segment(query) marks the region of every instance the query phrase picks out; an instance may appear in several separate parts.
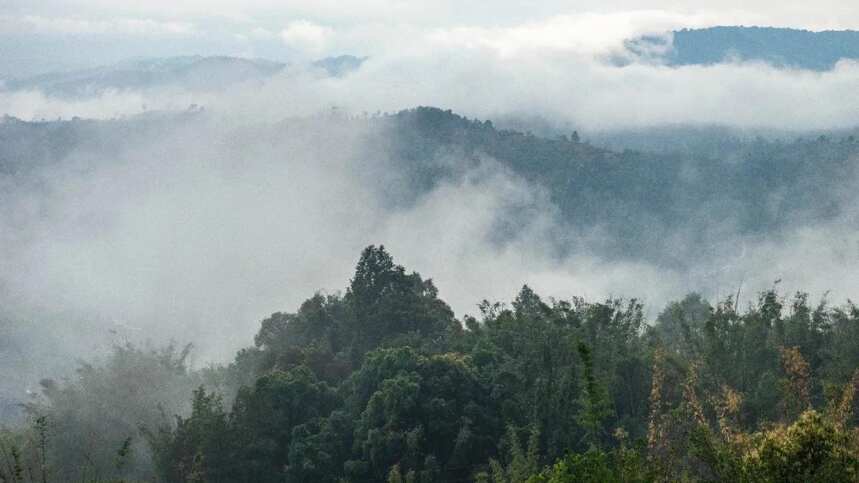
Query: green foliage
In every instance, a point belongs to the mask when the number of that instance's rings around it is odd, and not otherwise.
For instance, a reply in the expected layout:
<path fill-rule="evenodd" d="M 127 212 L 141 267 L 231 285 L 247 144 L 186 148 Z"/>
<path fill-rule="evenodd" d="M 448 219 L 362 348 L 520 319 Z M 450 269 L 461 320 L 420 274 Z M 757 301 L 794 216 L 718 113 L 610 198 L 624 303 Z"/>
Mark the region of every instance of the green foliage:
<path fill-rule="evenodd" d="M 356 460 L 346 465 L 353 468 L 352 478 L 383 478 L 395 463 L 405 472 L 415 471 L 419 479 L 429 477 L 432 473 L 441 472 L 446 480 L 455 480 L 467 477 L 471 471 L 471 464 L 491 450 L 498 436 L 498 423 L 493 418 L 495 411 L 488 393 L 468 359 L 458 354 L 444 354 L 425 357 L 408 348 L 379 350 L 370 354 L 362 368 L 352 378 L 352 398 L 348 403 L 356 415 L 355 436 Z"/>
<path fill-rule="evenodd" d="M 463 330 L 429 282 L 395 264 L 383 247 L 369 247 L 362 255 L 345 296 L 315 294 L 294 313 L 276 313 L 262 322 L 254 347 L 240 351 L 231 365 L 190 372 L 184 367 L 185 351 L 145 351 L 122 346 L 101 365 L 85 365 L 74 382 L 44 381 L 44 399 L 29 406 L 33 424 L 25 430 L 3 433 L 0 442 L 0 482 L 80 481 L 143 477 L 166 482 L 455 482 L 516 483 L 698 481 L 858 481 L 859 444 L 853 400 L 859 380 L 852 336 L 859 324 L 856 307 L 810 306 L 804 293 L 787 300 L 773 290 L 766 291 L 742 313 L 731 297 L 713 307 L 696 294 L 669 305 L 649 327 L 638 301 L 545 300 L 525 285 L 510 305 L 483 301 L 479 318 L 468 318 Z M 174 401 L 192 396 L 186 408 Z"/>
<path fill-rule="evenodd" d="M 598 382 L 594 373 L 594 368 L 590 350 L 584 343 L 579 343 L 578 350 L 582 363 L 583 372 L 581 394 L 579 401 L 580 409 L 576 419 L 585 432 L 584 437 L 588 444 L 599 447 L 605 432 L 603 425 L 605 420 L 613 413 L 606 389 Z"/>
<path fill-rule="evenodd" d="M 506 466 L 494 459 L 490 459 L 489 465 L 490 469 L 489 473 L 483 472 L 476 475 L 476 480 L 488 483 L 526 483 L 539 469 L 540 456 L 539 445 L 539 433 L 538 429 L 531 429 L 528 440 L 527 449 L 523 450 L 518 432 L 510 425 L 507 430 L 506 441 L 508 447 L 507 454 L 507 462 Z"/>
<path fill-rule="evenodd" d="M 167 481 L 183 481 L 196 478 L 202 481 L 280 481 L 288 467 L 288 453 L 294 428 L 328 415 L 337 404 L 336 394 L 323 382 L 319 382 L 308 368 L 300 366 L 286 372 L 276 371 L 259 378 L 253 388 L 244 388 L 237 397 L 231 413 L 225 412 L 220 395 L 206 392 L 202 387 L 195 391 L 191 415 L 187 418 L 177 417 L 175 427 L 162 427 L 158 433 L 150 433 L 149 440 L 156 452 L 161 478 Z"/>
<path fill-rule="evenodd" d="M 754 482 L 800 482 L 819 481 L 824 482 L 857 481 L 859 477 L 859 456 L 856 435 L 839 428 L 830 420 L 814 410 L 809 410 L 802 413 L 795 422 L 786 427 L 780 426 L 753 435 L 751 446 L 744 458 L 746 480 Z"/>
<path fill-rule="evenodd" d="M 201 386 L 193 394 L 191 415 L 186 418 L 176 416 L 175 429 L 168 427 L 161 427 L 157 433 L 147 431 L 147 436 L 155 454 L 156 465 L 162 479 L 169 482 L 200 481 L 228 481 L 220 474 L 224 471 L 221 466 L 226 464 L 229 453 L 225 438 L 228 428 L 228 418 L 223 408 L 221 398 L 216 394 L 208 392 Z"/>
<path fill-rule="evenodd" d="M 807 410 L 789 425 L 778 424 L 755 433 L 739 435 L 729 440 L 722 440 L 716 435 L 702 428 L 691 438 L 692 452 L 704 463 L 706 481 L 732 481 L 752 483 L 799 482 L 846 482 L 859 480 L 859 441 L 855 432 L 846 430 L 831 418 L 814 410 Z"/>
<path fill-rule="evenodd" d="M 640 449 L 636 450 L 621 448 L 608 452 L 595 448 L 591 448 L 587 451 L 579 454 L 572 454 L 562 459 L 541 473 L 528 479 L 526 483 L 643 483 L 657 481 Z"/>
<path fill-rule="evenodd" d="M 369 350 L 408 334 L 414 334 L 423 339 L 432 340 L 458 328 L 450 308 L 437 297 L 438 293 L 431 280 L 424 280 L 416 273 L 407 274 L 402 266 L 396 265 L 383 246 L 369 246 L 363 251 L 344 299 L 354 315 L 346 329 L 353 341 L 352 352 L 353 360 L 357 360 Z"/>

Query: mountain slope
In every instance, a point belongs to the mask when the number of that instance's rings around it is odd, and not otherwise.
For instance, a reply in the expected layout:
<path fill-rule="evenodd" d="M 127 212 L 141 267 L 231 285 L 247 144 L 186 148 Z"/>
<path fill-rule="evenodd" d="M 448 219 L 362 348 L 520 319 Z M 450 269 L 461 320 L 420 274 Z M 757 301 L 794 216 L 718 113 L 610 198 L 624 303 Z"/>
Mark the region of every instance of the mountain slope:
<path fill-rule="evenodd" d="M 649 52 L 665 52 L 661 59 L 670 65 L 710 65 L 732 60 L 765 62 L 778 67 L 798 68 L 823 71 L 832 69 L 840 59 L 859 59 L 859 31 L 828 31 L 816 32 L 786 28 L 725 26 L 702 29 L 685 29 L 673 32 L 669 39 L 657 36 L 646 36 L 627 42 L 627 50 L 640 55 Z"/>
<path fill-rule="evenodd" d="M 652 153 L 603 149 L 577 139 L 575 135 L 551 139 L 510 130 L 497 130 L 490 121 L 471 120 L 442 109 L 423 107 L 380 117 L 332 119 L 292 119 L 271 125 L 264 124 L 243 130 L 239 136 L 274 145 L 284 132 L 307 132 L 307 144 L 324 146 L 349 133 L 363 133 L 369 157 L 382 158 L 402 182 L 385 189 L 392 193 L 388 203 L 409 205 L 445 181 L 457 181 L 471 169 L 490 159 L 545 193 L 559 215 L 559 244 L 573 251 L 581 234 L 600 232 L 599 251 L 606 256 L 648 260 L 681 267 L 694 262 L 694 256 L 664 242 L 676 236 L 684 240 L 683 247 L 701 254 L 712 242 L 714 228 L 735 236 L 777 236 L 781 230 L 822 222 L 843 214 L 857 173 L 859 143 L 852 137 L 837 139 L 819 137 L 789 141 L 735 140 L 717 157 L 705 152 Z M 70 151 L 107 159 L 124 146 L 146 145 L 181 126 L 205 125 L 206 114 L 190 112 L 166 118 L 134 118 L 126 120 L 29 123 L 8 119 L 0 125 L 0 176 L 26 176 L 31 169 L 62 162 Z M 499 228 L 499 241 L 515 229 L 520 219 L 512 219 Z"/>

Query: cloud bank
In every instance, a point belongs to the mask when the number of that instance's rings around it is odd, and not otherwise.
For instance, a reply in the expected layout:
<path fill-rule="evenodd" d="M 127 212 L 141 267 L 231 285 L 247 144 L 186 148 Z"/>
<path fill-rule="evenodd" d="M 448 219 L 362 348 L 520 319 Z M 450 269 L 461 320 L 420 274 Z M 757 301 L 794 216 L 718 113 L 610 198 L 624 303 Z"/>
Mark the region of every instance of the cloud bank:
<path fill-rule="evenodd" d="M 180 88 L 108 91 L 95 98 L 67 100 L 37 92 L 0 91 L 0 112 L 25 119 L 68 117 L 112 118 L 153 109 L 180 109 L 194 103 L 225 113 L 251 119 L 277 120 L 285 117 L 314 114 L 336 107 L 351 113 L 395 111 L 420 105 L 442 106 L 473 117 L 495 119 L 521 113 L 543 116 L 560 124 L 595 130 L 674 124 L 719 124 L 743 128 L 769 128 L 795 130 L 844 128 L 859 125 L 859 98 L 851 94 L 859 87 L 859 62 L 843 61 L 830 71 L 818 72 L 782 69 L 755 63 L 728 63 L 709 66 L 670 67 L 638 62 L 618 68 L 574 41 L 563 45 L 551 35 L 532 47 L 516 40 L 532 34 L 517 32 L 502 37 L 456 31 L 433 32 L 424 42 L 385 56 L 369 58 L 355 73 L 334 79 L 312 69 L 292 68 L 260 85 L 236 85 L 219 92 L 196 92 Z M 302 23 L 287 35 L 291 42 L 326 43 L 326 34 Z"/>

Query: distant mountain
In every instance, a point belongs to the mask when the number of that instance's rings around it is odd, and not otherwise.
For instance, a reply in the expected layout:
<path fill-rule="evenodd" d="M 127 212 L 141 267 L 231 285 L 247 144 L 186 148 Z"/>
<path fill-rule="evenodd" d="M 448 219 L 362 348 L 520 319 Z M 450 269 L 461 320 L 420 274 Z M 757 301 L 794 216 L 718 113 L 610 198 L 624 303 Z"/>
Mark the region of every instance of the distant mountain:
<path fill-rule="evenodd" d="M 251 59 L 223 56 L 206 57 L 200 56 L 142 59 L 131 60 L 112 65 L 76 71 L 50 73 L 32 77 L 8 80 L 0 84 L 0 89 L 4 88 L 11 91 L 37 89 L 50 95 L 72 97 L 87 97 L 109 90 L 139 90 L 163 87 L 175 87 L 195 91 L 213 91 L 241 82 L 262 81 L 287 69 L 289 64 L 261 59 Z M 320 69 L 332 77 L 341 77 L 359 68 L 366 59 L 349 55 L 319 59 L 310 66 Z"/>
<path fill-rule="evenodd" d="M 213 90 L 235 83 L 267 78 L 283 70 L 287 64 L 272 61 L 221 56 L 213 57 L 191 56 L 183 57 L 130 60 L 113 65 L 77 71 L 46 74 L 24 79 L 8 81 L 4 84 L 8 90 L 39 89 L 49 94 L 71 96 L 86 96 L 109 89 L 143 89 L 157 87 L 173 86 L 196 90 Z"/>
<path fill-rule="evenodd" d="M 332 77 L 342 77 L 360 68 L 367 57 L 358 57 L 350 55 L 342 55 L 340 56 L 324 58 L 314 62 L 313 66 L 324 70 Z"/>
<path fill-rule="evenodd" d="M 631 54 L 642 56 L 654 56 L 670 65 L 710 65 L 734 60 L 766 62 L 775 66 L 823 71 L 832 69 L 840 59 L 859 59 L 859 31 L 827 31 L 817 32 L 785 28 L 720 26 L 703 29 L 685 29 L 673 32 L 668 36 L 650 35 L 627 41 L 626 48 Z"/>

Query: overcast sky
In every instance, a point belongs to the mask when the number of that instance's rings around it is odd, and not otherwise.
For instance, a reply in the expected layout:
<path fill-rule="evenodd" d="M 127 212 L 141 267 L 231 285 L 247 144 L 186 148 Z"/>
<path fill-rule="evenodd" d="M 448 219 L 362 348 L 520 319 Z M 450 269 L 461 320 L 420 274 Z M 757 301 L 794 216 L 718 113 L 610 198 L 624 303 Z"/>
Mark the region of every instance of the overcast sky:
<path fill-rule="evenodd" d="M 248 0 L 244 1 L 222 0 L 1 0 L 0 5 L 0 78 L 20 77 L 48 71 L 98 65 L 136 56 L 203 55 L 219 54 L 292 60 L 347 53 L 358 55 L 378 55 L 404 48 L 415 39 L 442 38 L 505 49 L 527 44 L 584 49 L 608 49 L 630 35 L 675 28 L 727 24 L 801 27 L 814 30 L 859 28 L 859 2 L 840 0 L 805 2 L 723 0 L 700 2 L 661 0 L 646 4 L 628 0 L 557 1 L 496 0 L 491 2 L 372 0 L 357 1 L 329 0 Z"/>

